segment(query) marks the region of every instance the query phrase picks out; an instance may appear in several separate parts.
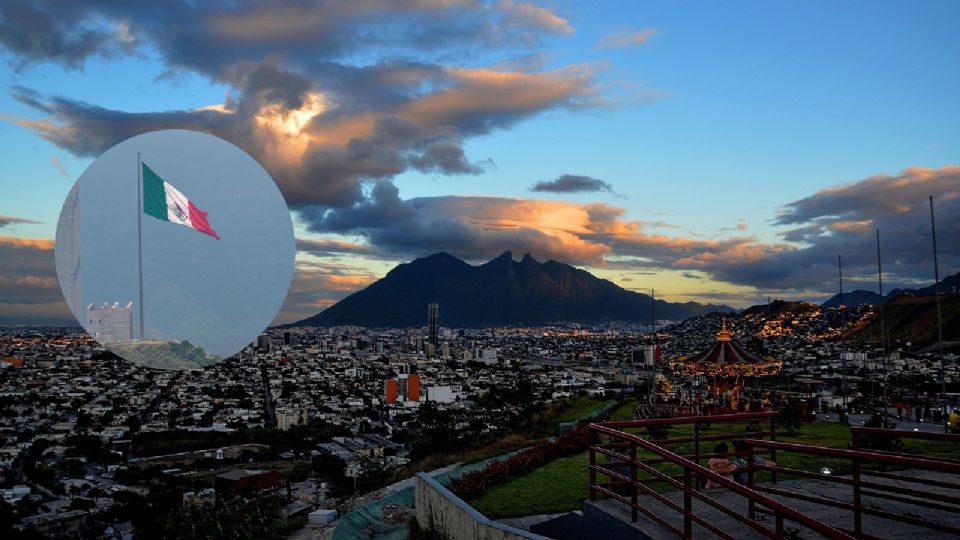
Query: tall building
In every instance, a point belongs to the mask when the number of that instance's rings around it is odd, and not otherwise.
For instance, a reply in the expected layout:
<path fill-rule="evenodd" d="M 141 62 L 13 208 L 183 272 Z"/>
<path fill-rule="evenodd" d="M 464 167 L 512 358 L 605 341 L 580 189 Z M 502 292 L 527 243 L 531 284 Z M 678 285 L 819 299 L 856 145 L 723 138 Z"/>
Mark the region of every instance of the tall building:
<path fill-rule="evenodd" d="M 271 343 L 270 341 L 270 337 L 267 333 L 262 333 L 257 340 L 257 348 L 263 351 L 269 352 Z"/>
<path fill-rule="evenodd" d="M 389 399 L 391 395 L 391 388 L 393 387 L 394 396 L 402 396 L 405 401 L 420 401 L 420 376 L 416 374 L 401 374 L 398 379 L 391 379 L 387 381 L 386 385 L 388 403 L 392 403 Z"/>
<path fill-rule="evenodd" d="M 397 379 L 388 379 L 385 383 L 385 400 L 387 404 L 393 404 L 397 402 L 398 394 L 398 383 Z"/>
<path fill-rule="evenodd" d="M 117 302 L 112 305 L 105 304 L 100 308 L 95 308 L 92 303 L 87 306 L 87 320 L 86 329 L 89 334 L 100 342 L 123 342 L 132 340 L 132 301 L 122 308 Z"/>
<path fill-rule="evenodd" d="M 420 379 L 419 375 L 415 374 L 408 375 L 407 390 L 407 401 L 420 401 Z"/>
<path fill-rule="evenodd" d="M 435 347 L 439 344 L 439 305 L 436 303 L 430 303 L 428 306 L 428 342 Z"/>

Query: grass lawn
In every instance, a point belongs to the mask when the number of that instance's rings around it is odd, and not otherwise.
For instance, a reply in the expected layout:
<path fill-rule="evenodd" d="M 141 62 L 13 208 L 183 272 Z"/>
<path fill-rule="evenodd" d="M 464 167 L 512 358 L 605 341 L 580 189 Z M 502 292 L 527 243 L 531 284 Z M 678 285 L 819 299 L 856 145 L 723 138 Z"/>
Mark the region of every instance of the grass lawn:
<path fill-rule="evenodd" d="M 429 471 L 455 463 L 471 463 L 521 449 L 531 445 L 545 438 L 558 435 L 559 423 L 572 421 L 614 400 L 600 400 L 584 396 L 575 396 L 568 399 L 552 403 L 532 419 L 530 427 L 522 432 L 499 435 L 474 447 L 458 452 L 431 455 L 398 471 L 396 478 L 401 479 L 412 475 L 419 471 L 425 470 Z M 632 411 L 633 406 L 629 407 L 629 415 L 613 418 L 622 420 L 632 418 Z"/>
<path fill-rule="evenodd" d="M 583 416 L 599 408 L 614 402 L 614 400 L 599 400 L 583 396 L 577 396 L 563 402 L 564 409 L 555 415 L 554 421 L 558 423 L 574 421 Z"/>
<path fill-rule="evenodd" d="M 581 509 L 589 494 L 588 451 L 577 455 L 556 460 L 526 475 L 494 488 L 470 502 L 478 511 L 493 519 L 537 514 L 562 512 Z M 794 434 L 778 434 L 777 440 L 834 448 L 848 448 L 851 440 L 848 426 L 837 424 L 814 423 L 803 425 L 799 432 Z M 828 459 L 810 455 L 780 452 L 777 456 L 778 465 L 809 471 L 818 471 L 823 467 L 830 467 L 834 474 L 849 474 L 849 461 Z M 905 441 L 905 452 L 944 457 L 956 457 L 956 450 L 947 443 L 920 441 Z M 635 402 L 622 405 L 612 413 L 613 419 L 630 419 Z M 713 425 L 706 434 L 743 432 L 743 426 Z M 694 447 L 691 443 L 669 446 L 671 450 L 681 455 L 691 455 Z M 671 430 L 669 438 L 693 434 L 693 426 L 684 426 Z M 657 469 L 674 475 L 682 472 L 678 466 L 661 464 Z M 714 442 L 704 442 L 701 448 L 702 453 L 711 452 Z M 757 481 L 769 481 L 769 473 L 759 473 Z M 663 483 L 653 484 L 659 490 L 673 489 Z M 638 457 L 648 457 L 652 455 L 638 452 Z M 779 479 L 786 479 L 781 473 Z"/>

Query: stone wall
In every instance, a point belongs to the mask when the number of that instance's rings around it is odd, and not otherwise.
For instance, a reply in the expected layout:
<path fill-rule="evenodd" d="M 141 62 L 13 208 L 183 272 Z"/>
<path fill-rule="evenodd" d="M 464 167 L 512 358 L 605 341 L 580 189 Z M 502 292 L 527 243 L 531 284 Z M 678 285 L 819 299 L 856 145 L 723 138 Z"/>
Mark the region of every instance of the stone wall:
<path fill-rule="evenodd" d="M 424 472 L 418 473 L 415 485 L 416 497 L 416 517 L 421 528 L 437 530 L 451 540 L 514 540 L 527 539 L 550 540 L 545 537 L 502 524 L 488 519 Z"/>

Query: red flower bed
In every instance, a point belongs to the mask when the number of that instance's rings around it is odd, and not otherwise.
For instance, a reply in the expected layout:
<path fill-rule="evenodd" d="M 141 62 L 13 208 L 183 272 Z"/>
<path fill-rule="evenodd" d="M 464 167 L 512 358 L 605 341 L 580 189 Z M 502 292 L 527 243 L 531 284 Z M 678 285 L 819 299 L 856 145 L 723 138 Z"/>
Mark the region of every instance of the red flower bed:
<path fill-rule="evenodd" d="M 506 482 L 509 478 L 525 474 L 555 459 L 579 453 L 587 449 L 592 440 L 592 435 L 584 423 L 562 436 L 551 441 L 542 441 L 503 460 L 493 461 L 482 469 L 464 475 L 451 483 L 450 489 L 461 498 L 468 500 L 484 493 L 493 486 Z"/>

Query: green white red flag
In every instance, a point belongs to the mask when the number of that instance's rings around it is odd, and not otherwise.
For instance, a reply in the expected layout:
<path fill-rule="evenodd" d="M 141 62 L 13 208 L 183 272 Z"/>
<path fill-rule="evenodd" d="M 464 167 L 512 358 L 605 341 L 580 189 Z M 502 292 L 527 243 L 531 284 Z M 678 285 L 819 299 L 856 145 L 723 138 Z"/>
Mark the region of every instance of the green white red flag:
<path fill-rule="evenodd" d="M 208 223 L 207 213 L 198 208 L 178 190 L 159 176 L 144 163 L 142 163 L 143 193 L 143 210 L 145 214 L 150 215 L 158 219 L 183 225 L 209 235 L 219 240 L 220 238 Z"/>

